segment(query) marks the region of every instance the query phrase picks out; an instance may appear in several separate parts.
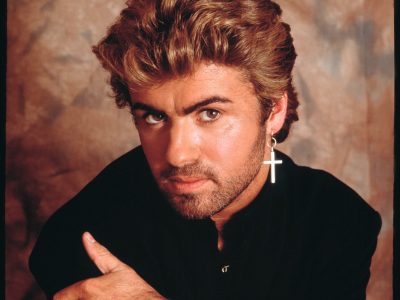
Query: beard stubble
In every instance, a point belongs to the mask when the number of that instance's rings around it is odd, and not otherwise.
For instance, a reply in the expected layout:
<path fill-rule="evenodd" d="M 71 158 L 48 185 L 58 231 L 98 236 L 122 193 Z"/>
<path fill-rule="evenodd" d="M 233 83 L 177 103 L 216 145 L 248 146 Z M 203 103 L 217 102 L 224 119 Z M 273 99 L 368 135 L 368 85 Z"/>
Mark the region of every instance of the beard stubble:
<path fill-rule="evenodd" d="M 196 162 L 192 164 L 181 167 L 177 167 L 171 166 L 161 172 L 161 181 L 168 180 L 168 177 L 173 176 L 203 177 L 214 182 L 215 186 L 214 190 L 198 193 L 189 193 L 175 194 L 163 189 L 161 184 L 159 183 L 161 191 L 166 197 L 171 206 L 181 215 L 185 218 L 190 219 L 203 219 L 211 216 L 221 211 L 238 198 L 241 193 L 247 188 L 257 175 L 260 170 L 264 156 L 266 136 L 265 126 L 261 126 L 257 137 L 246 160 L 241 164 L 241 168 L 236 174 L 232 174 L 229 178 L 220 178 L 211 166 L 206 166 L 200 162 Z"/>

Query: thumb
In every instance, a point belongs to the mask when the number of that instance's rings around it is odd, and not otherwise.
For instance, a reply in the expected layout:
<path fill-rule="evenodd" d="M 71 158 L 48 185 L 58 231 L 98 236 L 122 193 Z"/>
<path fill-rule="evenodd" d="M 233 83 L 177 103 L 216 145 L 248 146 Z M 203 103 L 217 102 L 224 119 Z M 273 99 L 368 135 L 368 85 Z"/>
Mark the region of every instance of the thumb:
<path fill-rule="evenodd" d="M 100 271 L 104 274 L 125 270 L 127 266 L 117 258 L 106 248 L 96 241 L 93 237 L 89 232 L 84 232 L 82 236 L 83 245 L 88 255 Z"/>

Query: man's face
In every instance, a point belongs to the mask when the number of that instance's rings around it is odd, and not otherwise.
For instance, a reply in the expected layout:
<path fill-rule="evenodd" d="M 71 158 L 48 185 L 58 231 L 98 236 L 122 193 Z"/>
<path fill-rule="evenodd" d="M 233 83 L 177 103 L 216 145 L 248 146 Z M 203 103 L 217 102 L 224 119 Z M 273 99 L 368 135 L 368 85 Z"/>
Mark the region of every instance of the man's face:
<path fill-rule="evenodd" d="M 156 87 L 132 95 L 134 115 L 143 148 L 152 172 L 161 190 L 166 196 L 172 206 L 184 217 L 198 219 L 212 216 L 237 203 L 252 200 L 259 192 L 267 177 L 267 169 L 261 165 L 265 155 L 266 137 L 265 125 L 260 124 L 260 107 L 251 85 L 238 69 L 222 65 L 208 64 L 201 64 L 192 75 L 168 81 Z"/>

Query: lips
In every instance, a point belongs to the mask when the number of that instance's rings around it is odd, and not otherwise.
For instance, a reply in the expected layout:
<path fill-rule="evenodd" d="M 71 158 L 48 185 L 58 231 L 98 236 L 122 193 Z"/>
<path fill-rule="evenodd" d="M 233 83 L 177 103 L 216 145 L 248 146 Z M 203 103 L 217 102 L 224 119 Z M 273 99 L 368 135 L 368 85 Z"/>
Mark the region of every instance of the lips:
<path fill-rule="evenodd" d="M 193 192 L 197 190 L 201 187 L 208 182 L 208 179 L 203 177 L 199 177 L 177 176 L 170 176 L 167 181 L 169 186 L 175 191 L 177 192 L 186 193 Z"/>

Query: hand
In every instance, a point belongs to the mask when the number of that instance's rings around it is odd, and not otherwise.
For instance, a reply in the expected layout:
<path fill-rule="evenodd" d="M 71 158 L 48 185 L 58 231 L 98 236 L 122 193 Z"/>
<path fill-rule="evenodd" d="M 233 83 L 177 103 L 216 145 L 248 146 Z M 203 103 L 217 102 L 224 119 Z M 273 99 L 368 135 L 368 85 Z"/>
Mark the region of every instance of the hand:
<path fill-rule="evenodd" d="M 99 299 L 166 299 L 153 288 L 138 275 L 134 270 L 111 254 L 106 248 L 97 242 L 95 240 L 90 233 L 86 232 L 82 235 L 82 240 L 86 251 L 91 259 L 103 274 L 103 275 L 78 282 L 60 291 L 54 295 L 54 300 Z"/>

